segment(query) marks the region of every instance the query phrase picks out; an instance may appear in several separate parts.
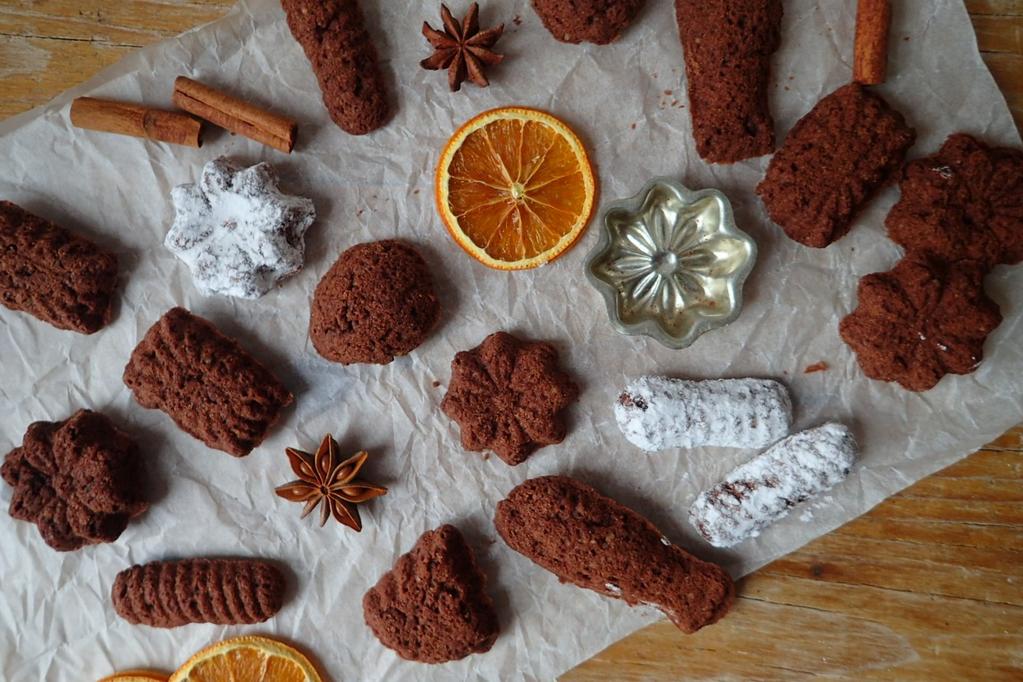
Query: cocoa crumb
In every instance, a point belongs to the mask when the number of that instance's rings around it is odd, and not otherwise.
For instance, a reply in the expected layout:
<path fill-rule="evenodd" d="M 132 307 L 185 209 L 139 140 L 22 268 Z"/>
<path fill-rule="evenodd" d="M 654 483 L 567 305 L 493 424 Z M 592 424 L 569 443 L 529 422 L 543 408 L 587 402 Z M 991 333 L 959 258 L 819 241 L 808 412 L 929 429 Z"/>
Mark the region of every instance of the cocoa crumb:
<path fill-rule="evenodd" d="M 630 128 L 634 130 L 637 128 L 637 124 L 634 122 L 633 122 L 630 127 Z"/>
<path fill-rule="evenodd" d="M 435 379 L 432 383 L 432 385 L 435 389 L 436 388 L 441 386 L 441 382 L 436 380 Z"/>
<path fill-rule="evenodd" d="M 827 362 L 822 361 L 815 363 L 808 366 L 804 369 L 804 373 L 807 374 L 825 371 L 831 367 Z"/>
<path fill-rule="evenodd" d="M 513 20 L 513 22 L 516 26 L 520 26 L 524 22 L 523 21 L 521 17 L 522 16 L 516 15 Z"/>
<path fill-rule="evenodd" d="M 673 95 L 673 91 L 669 89 L 667 89 L 663 91 L 665 96 L 671 96 Z"/>

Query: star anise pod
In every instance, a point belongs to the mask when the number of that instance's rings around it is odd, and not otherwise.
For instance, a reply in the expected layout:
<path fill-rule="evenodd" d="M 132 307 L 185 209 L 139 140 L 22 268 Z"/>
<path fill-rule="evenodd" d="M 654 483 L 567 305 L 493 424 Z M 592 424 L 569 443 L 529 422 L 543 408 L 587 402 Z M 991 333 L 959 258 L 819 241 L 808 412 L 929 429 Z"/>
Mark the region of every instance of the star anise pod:
<path fill-rule="evenodd" d="M 276 495 L 293 502 L 306 502 L 301 518 L 306 518 L 321 502 L 320 519 L 321 527 L 332 516 L 340 523 L 360 532 L 363 526 L 356 505 L 387 493 L 387 488 L 355 479 L 368 456 L 368 452 L 362 451 L 343 461 L 338 463 L 338 445 L 331 435 L 326 435 L 314 455 L 291 447 L 286 450 L 291 466 L 300 479 L 275 488 Z"/>
<path fill-rule="evenodd" d="M 422 32 L 435 50 L 434 54 L 420 62 L 423 68 L 430 70 L 448 69 L 448 80 L 451 91 L 459 91 L 461 84 L 467 78 L 480 87 L 487 87 L 489 82 L 484 73 L 485 67 L 499 64 L 505 57 L 490 50 L 503 33 L 505 24 L 480 32 L 478 3 L 473 2 L 461 23 L 456 22 L 447 6 L 442 3 L 441 12 L 444 30 L 436 30 L 424 21 Z"/>

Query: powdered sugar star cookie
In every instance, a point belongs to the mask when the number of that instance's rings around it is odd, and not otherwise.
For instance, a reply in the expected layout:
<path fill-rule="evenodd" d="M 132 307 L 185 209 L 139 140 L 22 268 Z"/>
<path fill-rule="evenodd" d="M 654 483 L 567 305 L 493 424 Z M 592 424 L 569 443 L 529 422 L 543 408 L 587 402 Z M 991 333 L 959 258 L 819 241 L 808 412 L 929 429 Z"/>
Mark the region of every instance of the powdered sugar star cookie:
<path fill-rule="evenodd" d="M 301 270 L 304 262 L 304 234 L 315 219 L 315 210 L 311 199 L 283 194 L 278 188 L 278 178 L 272 167 L 265 162 L 243 169 L 222 157 L 205 164 L 199 183 L 179 185 L 171 191 L 176 214 L 174 222 L 165 239 L 165 245 L 190 268 L 198 291 L 207 296 L 218 294 L 247 299 L 258 298 L 282 281 Z"/>

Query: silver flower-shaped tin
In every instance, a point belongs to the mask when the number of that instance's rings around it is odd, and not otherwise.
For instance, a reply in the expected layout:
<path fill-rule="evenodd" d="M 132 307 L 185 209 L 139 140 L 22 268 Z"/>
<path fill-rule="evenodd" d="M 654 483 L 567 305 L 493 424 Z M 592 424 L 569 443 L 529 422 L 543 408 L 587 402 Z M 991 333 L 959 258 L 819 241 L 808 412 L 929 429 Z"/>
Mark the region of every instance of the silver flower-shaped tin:
<path fill-rule="evenodd" d="M 751 237 L 736 227 L 730 203 L 723 193 L 715 189 L 691 190 L 670 178 L 658 178 L 649 182 L 638 195 L 610 204 L 603 212 L 600 242 L 587 258 L 586 275 L 605 299 L 612 324 L 621 334 L 649 336 L 674 350 L 688 347 L 703 333 L 727 324 L 737 318 L 742 308 L 742 285 L 755 264 L 758 248 Z"/>

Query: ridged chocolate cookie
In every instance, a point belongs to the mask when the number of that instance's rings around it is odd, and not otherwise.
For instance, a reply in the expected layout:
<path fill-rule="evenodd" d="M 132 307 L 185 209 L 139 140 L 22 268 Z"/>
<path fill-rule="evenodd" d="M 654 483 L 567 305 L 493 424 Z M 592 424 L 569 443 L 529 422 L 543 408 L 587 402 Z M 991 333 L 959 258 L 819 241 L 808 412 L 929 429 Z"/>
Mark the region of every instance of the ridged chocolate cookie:
<path fill-rule="evenodd" d="M 238 457 L 245 456 L 261 443 L 286 406 L 292 402 L 293 396 L 274 376 L 234 341 L 221 333 L 208 321 L 182 308 L 173 308 L 153 325 L 135 349 L 124 371 L 123 380 L 143 407 L 161 410 L 170 416 L 181 429 L 204 442 L 208 446 Z"/>
<path fill-rule="evenodd" d="M 194 623 L 208 623 L 224 625 L 261 623 L 274 616 L 283 606 L 285 581 L 281 572 L 269 562 L 251 559 L 208 559 L 198 558 L 175 561 L 159 561 L 134 566 L 117 574 L 112 591 L 114 607 L 120 616 L 131 623 L 163 628 L 171 628 Z"/>
<path fill-rule="evenodd" d="M 474 555 L 455 526 L 445 525 L 435 530 L 424 533 L 410 552 L 400 557 L 396 563 L 363 598 L 363 607 L 366 623 L 382 643 L 405 659 L 428 663 L 441 663 L 488 651 L 497 638 L 499 627 L 491 599 L 485 590 L 485 577 L 477 565 Z"/>
<path fill-rule="evenodd" d="M 682 631 L 691 633 L 724 617 L 734 601 L 734 582 L 721 567 L 698 559 L 672 543 L 647 519 L 587 485 L 566 476 L 547 476 L 528 480 L 512 490 L 506 499 L 498 503 L 495 521 L 497 531 L 510 547 L 566 582 L 626 601 L 629 605 L 648 604 L 657 607 Z"/>
<path fill-rule="evenodd" d="M 345 131 L 354 135 L 366 134 L 382 126 L 389 119 L 390 109 L 375 47 L 366 26 L 358 0 L 281 0 L 289 27 L 296 41 L 302 46 L 319 82 L 325 106 L 334 122 Z"/>
<path fill-rule="evenodd" d="M 58 328 L 90 335 L 106 325 L 112 317 L 112 301 L 117 282 L 118 267 L 116 256 L 103 250 L 92 242 L 27 211 L 9 201 L 0 201 L 0 303 L 12 310 L 26 312 Z"/>

